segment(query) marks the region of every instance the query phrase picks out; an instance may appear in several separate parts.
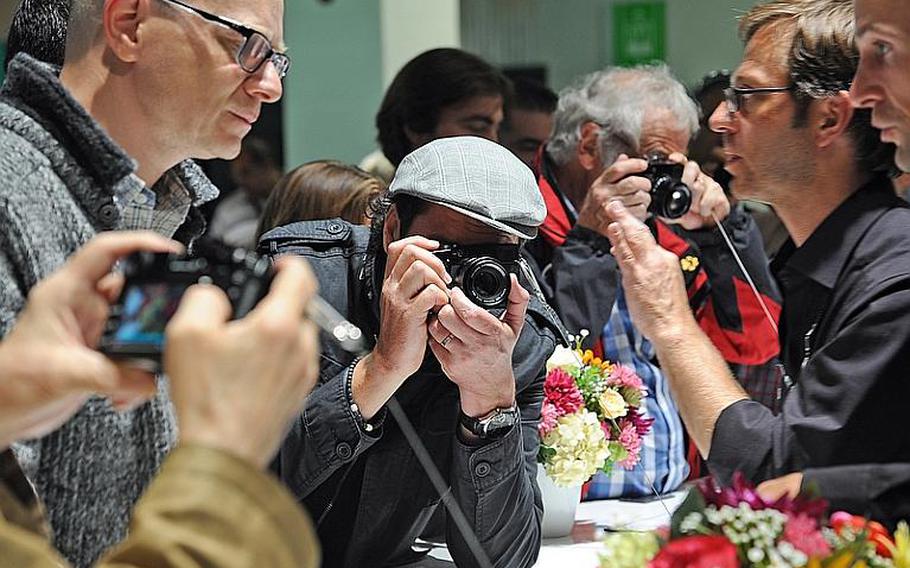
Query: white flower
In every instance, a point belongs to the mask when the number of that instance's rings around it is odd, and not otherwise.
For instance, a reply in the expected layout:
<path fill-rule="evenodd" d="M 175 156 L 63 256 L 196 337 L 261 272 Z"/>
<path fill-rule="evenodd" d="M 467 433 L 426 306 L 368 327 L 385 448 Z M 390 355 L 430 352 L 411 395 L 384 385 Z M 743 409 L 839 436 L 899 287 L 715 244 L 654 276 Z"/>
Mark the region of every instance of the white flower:
<path fill-rule="evenodd" d="M 581 485 L 593 476 L 604 464 L 610 455 L 609 446 L 596 415 L 590 412 L 582 411 L 560 417 L 557 422 L 557 426 L 544 437 L 543 443 L 556 450 L 556 455 L 552 456 L 544 465 L 546 472 L 556 485 L 569 487 Z"/>
<path fill-rule="evenodd" d="M 627 405 L 622 395 L 612 388 L 608 388 L 599 396 L 599 403 L 604 416 L 608 419 L 614 420 L 622 417 L 627 414 Z"/>
<path fill-rule="evenodd" d="M 571 368 L 579 366 L 580 362 L 578 355 L 574 350 L 561 346 L 557 346 L 554 352 L 548 360 L 546 364 L 547 373 L 548 372 L 555 368 L 560 368 L 567 371 Z"/>

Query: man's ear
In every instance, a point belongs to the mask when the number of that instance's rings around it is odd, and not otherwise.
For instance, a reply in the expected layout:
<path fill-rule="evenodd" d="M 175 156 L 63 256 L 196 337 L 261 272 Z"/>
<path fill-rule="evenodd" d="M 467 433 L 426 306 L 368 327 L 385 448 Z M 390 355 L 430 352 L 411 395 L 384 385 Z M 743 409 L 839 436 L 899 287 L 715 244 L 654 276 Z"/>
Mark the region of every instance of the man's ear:
<path fill-rule="evenodd" d="M 813 117 L 816 130 L 816 139 L 818 147 L 827 147 L 843 135 L 851 123 L 854 113 L 854 109 L 847 91 L 840 91 L 835 95 L 817 102 L 818 114 Z"/>
<path fill-rule="evenodd" d="M 576 150 L 579 164 L 586 170 L 591 171 L 603 168 L 601 157 L 600 138 L 601 126 L 589 120 L 580 126 L 580 138 Z"/>
<path fill-rule="evenodd" d="M 126 63 L 133 63 L 138 59 L 140 50 L 140 24 L 148 18 L 151 9 L 150 4 L 151 0 L 105 0 L 102 17 L 103 29 L 107 46 L 117 58 Z"/>
<path fill-rule="evenodd" d="M 395 205 L 394 204 L 390 206 L 385 219 L 383 227 L 383 248 L 386 253 L 390 244 L 400 239 L 401 237 L 401 226 Z"/>

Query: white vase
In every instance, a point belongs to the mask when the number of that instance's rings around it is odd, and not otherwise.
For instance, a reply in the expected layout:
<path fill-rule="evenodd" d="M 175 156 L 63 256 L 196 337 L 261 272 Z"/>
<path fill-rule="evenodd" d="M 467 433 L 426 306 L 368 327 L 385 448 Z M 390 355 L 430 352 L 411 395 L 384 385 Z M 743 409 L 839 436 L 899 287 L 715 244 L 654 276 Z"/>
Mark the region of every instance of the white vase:
<path fill-rule="evenodd" d="M 543 504 L 542 534 L 543 538 L 556 538 L 565 537 L 571 534 L 574 523 L 576 510 L 581 498 L 581 486 L 567 487 L 557 486 L 547 475 L 543 466 L 538 463 L 537 481 L 541 491 Z"/>

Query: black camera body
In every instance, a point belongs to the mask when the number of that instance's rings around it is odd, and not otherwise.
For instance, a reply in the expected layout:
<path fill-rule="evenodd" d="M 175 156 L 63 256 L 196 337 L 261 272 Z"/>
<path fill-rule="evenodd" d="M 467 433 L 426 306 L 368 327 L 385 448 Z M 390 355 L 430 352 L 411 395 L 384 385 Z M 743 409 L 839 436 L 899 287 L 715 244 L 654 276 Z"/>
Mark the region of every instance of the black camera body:
<path fill-rule="evenodd" d="M 506 308 L 511 288 L 511 274 L 520 274 L 519 257 L 519 244 L 492 244 L 464 246 L 455 244 L 445 244 L 433 253 L 441 259 L 452 279 L 450 287 L 459 287 L 472 302 L 487 310 Z"/>
<path fill-rule="evenodd" d="M 174 314 L 185 291 L 195 283 L 213 284 L 224 290 L 232 305 L 234 319 L 245 317 L 267 293 L 273 276 L 270 260 L 241 249 L 210 248 L 201 256 L 190 257 L 169 253 L 137 252 L 123 259 L 120 268 L 125 277 L 125 283 L 119 299 L 111 306 L 111 313 L 99 345 L 100 351 L 115 359 L 127 359 L 149 370 L 159 371 L 164 342 L 165 327 Z"/>
<path fill-rule="evenodd" d="M 692 199 L 692 194 L 690 189 L 682 180 L 684 165 L 669 160 L 663 154 L 650 154 L 648 158 L 648 169 L 640 175 L 651 181 L 651 203 L 648 210 L 657 216 L 669 219 L 675 219 L 683 216 L 690 210 Z"/>

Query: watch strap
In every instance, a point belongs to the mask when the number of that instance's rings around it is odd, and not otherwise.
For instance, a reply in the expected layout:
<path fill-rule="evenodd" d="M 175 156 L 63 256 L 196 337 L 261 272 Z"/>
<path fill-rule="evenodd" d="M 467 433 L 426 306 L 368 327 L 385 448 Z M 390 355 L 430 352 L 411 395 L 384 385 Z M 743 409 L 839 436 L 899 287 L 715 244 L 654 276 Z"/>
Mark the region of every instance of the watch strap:
<path fill-rule="evenodd" d="M 511 407 L 501 408 L 497 408 L 484 416 L 476 418 L 470 416 L 461 411 L 459 417 L 459 423 L 463 426 L 470 432 L 480 438 L 485 439 L 494 436 L 498 433 L 506 431 L 519 421 L 519 411 L 517 405 L 513 404 Z"/>

